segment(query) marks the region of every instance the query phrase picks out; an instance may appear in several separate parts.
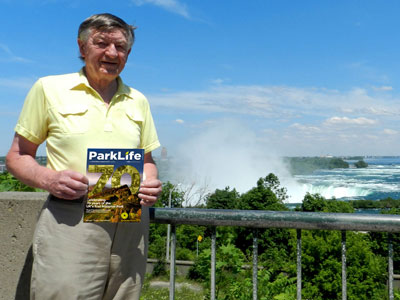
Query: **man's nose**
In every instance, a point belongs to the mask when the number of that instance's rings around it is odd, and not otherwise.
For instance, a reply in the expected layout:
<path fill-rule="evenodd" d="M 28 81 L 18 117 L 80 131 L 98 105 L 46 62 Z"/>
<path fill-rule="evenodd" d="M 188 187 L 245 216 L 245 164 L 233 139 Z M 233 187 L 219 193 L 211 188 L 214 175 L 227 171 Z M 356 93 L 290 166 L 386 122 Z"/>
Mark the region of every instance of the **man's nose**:
<path fill-rule="evenodd" d="M 112 43 L 110 44 L 109 44 L 106 50 L 106 55 L 110 57 L 117 57 L 118 55 L 117 49 L 116 48 L 114 44 Z"/>

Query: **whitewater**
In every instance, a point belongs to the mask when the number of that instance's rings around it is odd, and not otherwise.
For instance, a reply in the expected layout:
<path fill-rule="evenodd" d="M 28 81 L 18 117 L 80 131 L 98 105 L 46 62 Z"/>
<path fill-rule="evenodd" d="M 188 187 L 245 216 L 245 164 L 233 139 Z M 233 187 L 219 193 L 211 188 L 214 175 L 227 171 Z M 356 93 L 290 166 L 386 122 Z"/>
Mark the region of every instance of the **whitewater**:
<path fill-rule="evenodd" d="M 328 199 L 335 198 L 339 200 L 347 200 L 366 199 L 377 200 L 389 197 L 396 199 L 400 198 L 400 157 L 370 157 L 363 160 L 368 163 L 368 167 L 358 169 L 354 167 L 354 161 L 348 161 L 351 167 L 347 169 L 318 170 L 309 175 L 298 175 L 294 177 L 301 188 L 300 194 L 292 194 L 292 198 L 290 202 L 300 202 L 301 195 L 308 193 L 315 194 L 317 193 Z"/>

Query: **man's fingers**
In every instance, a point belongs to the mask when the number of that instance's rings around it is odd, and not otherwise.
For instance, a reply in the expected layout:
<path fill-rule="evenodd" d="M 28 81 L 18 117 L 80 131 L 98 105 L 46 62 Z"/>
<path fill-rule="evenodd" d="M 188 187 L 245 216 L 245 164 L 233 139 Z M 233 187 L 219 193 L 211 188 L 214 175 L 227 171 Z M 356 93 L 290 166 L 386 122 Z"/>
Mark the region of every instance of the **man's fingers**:
<path fill-rule="evenodd" d="M 140 193 L 145 195 L 154 196 L 158 197 L 161 193 L 162 191 L 162 184 L 160 180 L 156 179 L 151 179 L 153 180 L 147 180 L 143 181 L 139 190 Z"/>
<path fill-rule="evenodd" d="M 87 191 L 88 189 L 88 185 L 78 181 L 70 181 L 68 185 L 69 188 L 73 190 L 80 191 Z"/>
<path fill-rule="evenodd" d="M 88 187 L 88 183 L 87 177 L 77 172 L 69 170 L 64 171 L 56 172 L 51 182 L 49 189 L 50 193 L 60 198 L 67 199 L 75 199 L 79 198 L 83 196 L 87 193 Z"/>
<path fill-rule="evenodd" d="M 80 173 L 68 170 L 66 171 L 65 171 L 68 176 L 70 176 L 70 178 L 80 182 L 87 185 L 89 182 L 88 178 L 82 174 Z"/>
<path fill-rule="evenodd" d="M 162 184 L 160 180 L 156 179 L 152 179 L 150 180 L 146 180 L 142 182 L 141 187 L 152 188 L 161 188 Z"/>
<path fill-rule="evenodd" d="M 139 190 L 139 192 L 138 196 L 141 200 L 141 205 L 146 206 L 151 206 L 155 204 L 158 198 L 162 191 L 162 184 L 160 180 L 156 179 L 150 179 L 152 180 L 147 180 L 143 181 Z"/>
<path fill-rule="evenodd" d="M 144 206 L 150 206 L 154 205 L 157 201 L 158 197 L 156 196 L 151 196 L 139 193 L 138 196 L 141 199 L 140 204 Z"/>

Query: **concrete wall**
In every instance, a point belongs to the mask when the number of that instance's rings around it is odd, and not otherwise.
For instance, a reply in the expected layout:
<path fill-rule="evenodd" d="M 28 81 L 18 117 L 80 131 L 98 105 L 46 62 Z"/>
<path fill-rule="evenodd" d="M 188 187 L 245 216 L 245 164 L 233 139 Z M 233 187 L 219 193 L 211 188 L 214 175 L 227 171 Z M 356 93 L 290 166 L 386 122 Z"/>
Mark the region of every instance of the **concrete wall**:
<path fill-rule="evenodd" d="M 32 262 L 32 256 L 31 243 L 35 225 L 39 213 L 47 197 L 47 193 L 38 193 L 30 192 L 22 193 L 8 192 L 0 192 L 0 299 L 5 300 L 15 299 L 22 300 L 29 299 L 30 278 Z"/>
<path fill-rule="evenodd" d="M 29 299 L 30 279 L 32 264 L 32 253 L 31 244 L 36 222 L 42 207 L 47 197 L 48 193 L 23 192 L 0 192 L 0 300 L 9 300 L 13 299 L 20 300 L 24 300 Z M 193 262 L 177 261 L 177 275 L 185 275 Z M 146 271 L 151 273 L 157 261 L 149 258 Z M 170 268 L 167 262 L 167 268 Z"/>

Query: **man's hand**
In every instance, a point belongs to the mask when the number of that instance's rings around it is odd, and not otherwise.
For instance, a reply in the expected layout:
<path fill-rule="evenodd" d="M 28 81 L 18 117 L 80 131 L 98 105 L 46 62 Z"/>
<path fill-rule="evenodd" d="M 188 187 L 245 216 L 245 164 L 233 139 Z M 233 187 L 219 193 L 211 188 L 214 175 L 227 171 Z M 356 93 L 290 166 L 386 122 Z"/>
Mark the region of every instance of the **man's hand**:
<path fill-rule="evenodd" d="M 88 179 L 83 174 L 68 170 L 58 172 L 39 165 L 35 159 L 36 153 L 39 146 L 16 133 L 14 137 L 13 142 L 6 158 L 6 164 L 9 172 L 22 182 L 30 186 L 46 190 L 55 196 L 59 198 L 70 200 L 77 199 L 85 195 L 88 189 Z"/>
<path fill-rule="evenodd" d="M 77 172 L 69 170 L 65 170 L 63 171 L 55 171 L 46 179 L 47 183 L 47 190 L 53 195 L 59 198 L 68 200 L 72 200 L 77 199 L 83 196 L 87 193 L 88 189 L 88 178 L 85 176 Z"/>
<path fill-rule="evenodd" d="M 148 180 L 144 180 L 141 185 L 140 187 L 138 196 L 142 199 L 140 203 L 141 205 L 146 206 L 150 206 L 154 205 L 162 191 L 162 184 L 160 180 L 156 179 L 150 179 Z"/>

